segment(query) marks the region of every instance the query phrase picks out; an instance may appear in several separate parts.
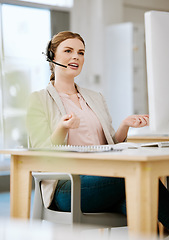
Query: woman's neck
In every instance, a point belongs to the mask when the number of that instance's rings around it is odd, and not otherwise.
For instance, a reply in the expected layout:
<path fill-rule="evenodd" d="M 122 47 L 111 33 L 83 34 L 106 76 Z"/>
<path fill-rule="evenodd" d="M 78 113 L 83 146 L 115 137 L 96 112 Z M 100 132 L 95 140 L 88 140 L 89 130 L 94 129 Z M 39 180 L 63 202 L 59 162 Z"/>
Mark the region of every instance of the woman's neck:
<path fill-rule="evenodd" d="M 72 82 L 67 82 L 55 81 L 54 86 L 57 91 L 63 93 L 69 94 L 73 94 L 77 93 L 77 89 L 76 89 L 74 81 Z"/>

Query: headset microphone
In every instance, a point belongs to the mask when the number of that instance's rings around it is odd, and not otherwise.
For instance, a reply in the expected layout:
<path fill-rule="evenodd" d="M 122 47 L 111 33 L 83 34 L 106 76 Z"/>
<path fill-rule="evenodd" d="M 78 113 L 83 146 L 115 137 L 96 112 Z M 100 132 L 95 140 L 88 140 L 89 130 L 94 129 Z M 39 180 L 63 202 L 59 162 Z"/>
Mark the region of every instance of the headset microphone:
<path fill-rule="evenodd" d="M 62 67 L 67 68 L 67 66 L 56 62 L 52 60 L 43 52 L 41 53 L 46 56 L 46 60 L 49 62 L 51 62 L 57 65 Z"/>

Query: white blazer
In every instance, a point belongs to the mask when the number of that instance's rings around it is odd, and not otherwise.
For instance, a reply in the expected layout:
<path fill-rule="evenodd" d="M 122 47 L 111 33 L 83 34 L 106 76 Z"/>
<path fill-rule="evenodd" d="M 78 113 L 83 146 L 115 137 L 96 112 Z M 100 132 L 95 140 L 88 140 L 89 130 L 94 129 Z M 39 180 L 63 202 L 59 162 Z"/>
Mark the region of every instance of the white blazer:
<path fill-rule="evenodd" d="M 36 92 L 31 93 L 27 114 L 27 127 L 29 139 L 30 146 L 34 148 L 39 148 L 48 147 L 52 146 L 51 135 L 55 129 L 62 116 L 66 114 L 66 112 L 63 104 L 58 93 L 54 87 L 52 81 L 46 88 Z M 117 142 L 114 136 L 115 132 L 112 126 L 112 121 L 105 101 L 103 96 L 99 93 L 80 87 L 76 85 L 78 91 L 82 96 L 91 109 L 94 111 L 100 122 L 102 126 L 104 134 L 108 144 L 113 144 Z M 42 181 L 42 193 L 45 207 L 49 207 L 52 201 L 55 191 L 57 185 L 57 181 L 53 181 Z M 67 144 L 67 136 L 65 139 L 65 144 Z"/>

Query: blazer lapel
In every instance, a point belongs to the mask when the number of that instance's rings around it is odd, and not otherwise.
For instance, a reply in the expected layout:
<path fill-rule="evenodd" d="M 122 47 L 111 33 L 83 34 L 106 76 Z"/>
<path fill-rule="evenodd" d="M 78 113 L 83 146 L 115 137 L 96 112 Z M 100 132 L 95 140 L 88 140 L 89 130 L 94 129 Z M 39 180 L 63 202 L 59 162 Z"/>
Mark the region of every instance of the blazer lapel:
<path fill-rule="evenodd" d="M 66 114 L 66 111 L 60 97 L 58 93 L 52 84 L 51 82 L 47 87 L 48 88 L 46 88 L 48 92 L 53 99 L 57 105 L 62 115 L 62 116 Z"/>

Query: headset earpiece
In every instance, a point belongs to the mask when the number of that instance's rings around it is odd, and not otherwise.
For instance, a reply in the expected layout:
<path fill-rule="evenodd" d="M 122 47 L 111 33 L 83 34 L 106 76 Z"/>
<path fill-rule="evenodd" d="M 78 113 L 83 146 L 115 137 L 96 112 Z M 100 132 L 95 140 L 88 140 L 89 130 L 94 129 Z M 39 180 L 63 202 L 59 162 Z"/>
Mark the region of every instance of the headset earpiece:
<path fill-rule="evenodd" d="M 53 51 L 49 50 L 51 45 L 51 41 L 49 41 L 49 43 L 47 47 L 47 54 L 46 54 L 49 59 L 53 61 L 54 57 L 54 55 Z"/>
<path fill-rule="evenodd" d="M 46 56 L 46 60 L 49 62 L 51 62 L 57 65 L 62 67 L 67 68 L 67 66 L 56 62 L 52 60 L 54 60 L 54 55 L 53 51 L 49 50 L 51 46 L 51 42 L 50 40 L 46 49 L 46 55 L 43 51 L 42 54 Z"/>
<path fill-rule="evenodd" d="M 51 60 L 53 61 L 54 59 L 54 54 L 51 50 L 47 52 L 47 57 Z"/>

